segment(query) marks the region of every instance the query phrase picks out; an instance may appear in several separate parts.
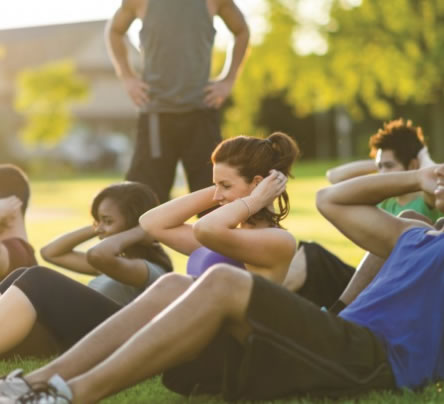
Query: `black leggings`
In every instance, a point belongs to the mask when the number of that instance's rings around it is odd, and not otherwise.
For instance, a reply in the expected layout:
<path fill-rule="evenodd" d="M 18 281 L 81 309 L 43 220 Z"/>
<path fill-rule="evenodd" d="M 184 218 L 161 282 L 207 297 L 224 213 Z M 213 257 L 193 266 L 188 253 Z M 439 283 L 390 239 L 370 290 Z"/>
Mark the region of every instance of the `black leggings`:
<path fill-rule="evenodd" d="M 59 353 L 66 350 L 101 323 L 123 307 L 92 289 L 53 270 L 40 266 L 35 266 L 30 268 L 21 268 L 12 273 L 0 283 L 0 293 L 4 293 L 9 286 L 13 285 L 19 288 L 27 297 L 37 312 L 37 319 L 38 339 L 34 331 L 27 337 L 26 348 L 22 354 L 41 356 L 48 353 Z M 47 345 L 41 342 L 47 339 Z"/>

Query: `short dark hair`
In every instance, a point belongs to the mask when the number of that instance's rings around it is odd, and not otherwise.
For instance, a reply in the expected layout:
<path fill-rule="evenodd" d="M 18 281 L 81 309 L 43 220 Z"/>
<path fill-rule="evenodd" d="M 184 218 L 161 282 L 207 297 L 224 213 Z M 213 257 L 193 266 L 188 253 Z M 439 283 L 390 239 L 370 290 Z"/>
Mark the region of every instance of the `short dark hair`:
<path fill-rule="evenodd" d="M 15 196 L 21 200 L 22 204 L 21 208 L 22 214 L 25 214 L 28 204 L 30 196 L 30 190 L 29 181 L 27 176 L 23 170 L 16 166 L 11 164 L 0 164 L 0 198 L 7 198 L 5 197 Z"/>
<path fill-rule="evenodd" d="M 387 123 L 384 123 L 383 128 L 379 129 L 377 133 L 370 137 L 369 144 L 371 150 L 369 155 L 374 158 L 378 149 L 387 150 L 392 150 L 395 156 L 407 170 L 410 161 L 417 157 L 418 153 L 425 145 L 424 135 L 420 126 L 413 126 L 410 120 L 405 121 L 401 118 Z"/>

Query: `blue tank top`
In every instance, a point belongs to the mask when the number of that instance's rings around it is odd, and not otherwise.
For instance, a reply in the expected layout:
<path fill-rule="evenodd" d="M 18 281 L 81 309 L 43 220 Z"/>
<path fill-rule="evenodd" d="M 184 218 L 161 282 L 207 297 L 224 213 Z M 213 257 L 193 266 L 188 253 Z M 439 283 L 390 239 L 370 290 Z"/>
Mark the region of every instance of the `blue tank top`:
<path fill-rule="evenodd" d="M 201 275 L 211 266 L 218 263 L 224 263 L 236 266 L 244 269 L 244 264 L 235 260 L 222 255 L 209 249 L 205 247 L 200 247 L 192 252 L 187 262 L 187 274 L 191 275 L 196 277 Z"/>
<path fill-rule="evenodd" d="M 444 317 L 442 311 L 444 307 L 444 234 L 434 235 L 426 234 L 431 229 L 413 228 L 402 234 L 388 259 L 377 275 L 365 290 L 346 308 L 339 314 L 342 318 L 370 329 L 384 344 L 398 387 L 418 388 L 444 377 Z"/>

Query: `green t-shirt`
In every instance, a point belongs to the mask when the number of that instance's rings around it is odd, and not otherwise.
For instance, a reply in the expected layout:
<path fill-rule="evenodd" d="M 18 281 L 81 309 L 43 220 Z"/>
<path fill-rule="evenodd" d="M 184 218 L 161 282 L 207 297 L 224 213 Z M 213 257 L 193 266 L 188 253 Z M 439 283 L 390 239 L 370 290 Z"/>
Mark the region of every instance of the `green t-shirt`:
<path fill-rule="evenodd" d="M 444 216 L 444 213 L 435 208 L 430 208 L 425 202 L 423 197 L 419 197 L 404 205 L 400 205 L 395 198 L 390 198 L 378 204 L 378 207 L 396 216 L 403 211 L 408 210 L 413 210 L 431 219 L 433 223 L 439 218 Z"/>

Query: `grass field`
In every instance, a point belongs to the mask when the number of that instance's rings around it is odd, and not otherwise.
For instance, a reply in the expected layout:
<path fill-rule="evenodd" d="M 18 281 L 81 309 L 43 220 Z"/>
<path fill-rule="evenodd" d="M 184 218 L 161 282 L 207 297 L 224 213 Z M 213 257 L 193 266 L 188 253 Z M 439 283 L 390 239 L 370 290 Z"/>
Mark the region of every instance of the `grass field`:
<path fill-rule="evenodd" d="M 28 217 L 29 238 L 37 250 L 54 237 L 68 230 L 90 223 L 89 204 L 95 193 L 108 184 L 118 181 L 118 176 L 100 176 L 67 178 L 62 180 L 33 178 L 33 194 Z M 299 240 L 315 240 L 324 245 L 350 264 L 356 265 L 362 256 L 363 251 L 353 245 L 325 220 L 321 216 L 316 210 L 314 202 L 316 190 L 327 184 L 324 175 L 326 169 L 333 164 L 325 163 L 301 163 L 294 171 L 295 179 L 290 180 L 288 187 L 291 200 L 291 213 L 283 225 Z M 194 397 L 187 400 L 166 390 L 156 378 L 103 401 L 105 403 L 123 403 L 127 404 L 144 403 L 181 403 L 185 401 L 191 403 L 210 404 L 223 403 L 221 399 L 209 397 Z M 444 403 L 444 397 L 441 391 L 441 385 L 431 386 L 421 393 L 403 392 L 399 394 L 390 393 L 372 394 L 356 400 L 342 400 L 341 403 L 360 403 L 364 404 L 377 403 Z M 17 367 L 21 367 L 28 371 L 41 365 L 45 362 L 32 360 L 18 360 L 14 362 L 0 362 L 0 374 L 4 374 Z M 266 403 L 298 403 L 302 404 L 321 403 L 333 403 L 339 401 L 321 400 L 305 398 L 293 398 L 284 400 L 267 401 Z M 175 268 L 179 272 L 183 272 L 187 258 L 175 252 L 171 252 Z M 87 281 L 86 277 L 78 276 L 65 272 L 82 282 Z M 183 193 L 186 189 L 175 189 L 175 195 Z"/>

